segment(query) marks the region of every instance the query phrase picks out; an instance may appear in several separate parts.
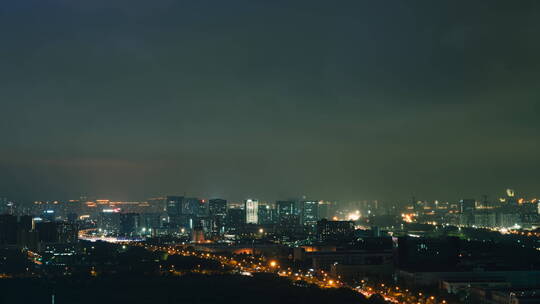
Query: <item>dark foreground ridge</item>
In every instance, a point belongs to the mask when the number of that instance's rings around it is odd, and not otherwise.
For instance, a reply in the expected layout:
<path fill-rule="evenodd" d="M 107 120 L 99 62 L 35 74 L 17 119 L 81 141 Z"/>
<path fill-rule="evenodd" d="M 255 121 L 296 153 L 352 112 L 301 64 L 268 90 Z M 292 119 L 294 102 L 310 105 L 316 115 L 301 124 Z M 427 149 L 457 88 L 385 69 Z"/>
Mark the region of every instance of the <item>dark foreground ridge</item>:
<path fill-rule="evenodd" d="M 95 278 L 80 278 L 53 280 L 18 279 L 2 280 L 0 284 L 0 303 L 36 303 L 51 303 L 53 292 L 55 296 L 55 304 L 74 303 L 110 304 L 127 303 L 133 304 L 146 303 L 294 303 L 308 303 L 312 304 L 321 303 L 380 303 L 376 298 L 365 299 L 362 295 L 346 289 L 321 289 L 317 287 L 295 287 L 288 280 L 271 277 L 259 276 L 251 277 L 236 275 L 188 275 L 180 277 L 151 277 L 139 275 L 119 275 Z"/>

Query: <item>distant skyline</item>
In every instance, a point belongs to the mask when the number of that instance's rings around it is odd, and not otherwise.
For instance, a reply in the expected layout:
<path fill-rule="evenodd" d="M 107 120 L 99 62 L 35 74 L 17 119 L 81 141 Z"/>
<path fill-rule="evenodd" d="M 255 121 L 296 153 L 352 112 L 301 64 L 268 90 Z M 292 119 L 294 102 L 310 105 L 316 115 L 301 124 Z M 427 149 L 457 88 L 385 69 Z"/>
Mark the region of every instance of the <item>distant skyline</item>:
<path fill-rule="evenodd" d="M 84 193 L 125 200 L 146 198 L 160 194 L 183 194 L 239 200 L 249 197 L 272 200 L 303 195 L 322 199 L 403 201 L 409 198 L 455 200 L 465 197 L 501 197 L 507 187 L 531 197 L 540 197 L 540 80 L 540 2 L 532 0 L 516 1 L 483 0 L 479 1 L 292 1 L 233 0 L 229 1 L 117 0 L 70 1 L 6 0 L 0 8 L 0 196 L 20 200 L 75 198 Z"/>
<path fill-rule="evenodd" d="M 456 199 L 434 198 L 430 198 L 418 197 L 414 195 L 400 199 L 395 199 L 384 200 L 375 198 L 373 199 L 365 199 L 359 198 L 353 199 L 341 200 L 325 197 L 313 197 L 301 195 L 296 196 L 282 197 L 271 199 L 262 198 L 256 195 L 233 199 L 226 197 L 211 195 L 188 193 L 169 193 L 157 194 L 153 196 L 134 198 L 111 197 L 88 194 L 83 194 L 77 197 L 59 198 L 60 197 L 37 198 L 31 199 L 27 198 L 19 202 L 28 203 L 34 201 L 57 201 L 79 200 L 83 197 L 89 201 L 100 200 L 109 200 L 113 202 L 132 201 L 144 201 L 156 198 L 170 196 L 175 196 L 192 197 L 209 200 L 216 199 L 225 199 L 229 203 L 243 204 L 246 200 L 253 199 L 263 203 L 274 203 L 278 201 L 299 200 L 308 200 L 327 201 L 341 203 L 347 203 L 368 201 L 369 202 L 377 201 L 380 203 L 396 203 L 403 204 L 412 202 L 413 197 L 415 201 L 428 201 L 453 202 L 463 199 L 474 199 L 480 201 L 486 198 L 489 201 L 497 201 L 502 198 L 508 199 L 506 189 L 497 195 L 491 196 L 484 194 L 476 196 L 460 196 Z M 540 200 L 538 196 L 532 196 L 525 193 L 515 192 L 515 199 L 536 200 Z M 17 201 L 13 198 L 0 196 L 0 200 L 6 199 L 8 201 Z"/>

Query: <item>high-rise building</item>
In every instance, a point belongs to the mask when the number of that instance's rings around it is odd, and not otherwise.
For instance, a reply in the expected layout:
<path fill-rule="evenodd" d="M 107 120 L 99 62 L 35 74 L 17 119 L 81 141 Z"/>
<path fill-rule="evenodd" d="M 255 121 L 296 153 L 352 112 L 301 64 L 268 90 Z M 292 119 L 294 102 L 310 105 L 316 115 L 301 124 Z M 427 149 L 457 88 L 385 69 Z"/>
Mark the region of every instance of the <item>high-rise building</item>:
<path fill-rule="evenodd" d="M 214 199 L 210 199 L 208 204 L 209 206 L 209 212 L 211 223 L 211 232 L 214 234 L 223 234 L 225 231 L 227 211 L 227 201 L 223 199 L 216 198 Z"/>
<path fill-rule="evenodd" d="M 98 214 L 97 222 L 97 226 L 100 232 L 104 234 L 116 234 L 120 232 L 120 227 L 121 215 L 118 210 L 112 209 L 105 209 Z"/>
<path fill-rule="evenodd" d="M 181 214 L 184 215 L 197 215 L 199 208 L 200 200 L 197 198 L 189 198 L 185 197 L 183 201 L 181 210 Z"/>
<path fill-rule="evenodd" d="M 251 199 L 247 199 L 244 204 L 244 208 L 246 215 L 246 223 L 249 224 L 258 224 L 258 200 Z"/>
<path fill-rule="evenodd" d="M 265 225 L 269 225 L 274 223 L 274 210 L 270 205 L 266 204 L 260 204 L 258 210 L 258 220 L 259 224 Z"/>
<path fill-rule="evenodd" d="M 9 244 L 15 244 L 17 240 L 17 217 L 12 215 L 6 214 L 2 214 L 4 215 L 0 215 L 0 245 Z"/>
<path fill-rule="evenodd" d="M 300 216 L 298 213 L 298 208 L 296 208 L 296 201 L 276 201 L 277 228 L 277 233 L 281 234 L 285 236 L 291 236 L 297 233 L 301 233 L 303 229 L 300 223 Z"/>
<path fill-rule="evenodd" d="M 120 217 L 120 233 L 121 235 L 130 236 L 141 234 L 141 232 L 145 233 L 148 228 L 144 227 L 145 231 L 139 231 L 139 229 L 140 223 L 139 214 L 135 213 L 123 213 Z"/>
<path fill-rule="evenodd" d="M 278 224 L 281 224 L 285 222 L 289 222 L 296 213 L 295 202 L 293 201 L 278 201 L 276 202 L 276 206 L 277 218 Z"/>
<path fill-rule="evenodd" d="M 180 196 L 167 196 L 166 199 L 166 211 L 168 214 L 172 214 L 176 215 L 181 213 L 182 203 L 184 199 L 184 197 Z"/>
<path fill-rule="evenodd" d="M 473 215 L 474 223 L 475 226 L 480 227 L 487 227 L 485 228 L 495 227 L 497 224 L 497 220 L 496 213 L 487 211 L 481 211 L 483 212 L 478 212 Z"/>
<path fill-rule="evenodd" d="M 216 215 L 220 214 L 225 215 L 227 212 L 227 200 L 216 198 L 214 199 L 210 199 L 209 202 L 209 211 L 210 215 Z"/>
<path fill-rule="evenodd" d="M 190 240 L 194 243 L 203 243 L 205 242 L 204 231 L 202 226 L 200 225 L 196 225 L 192 231 L 192 240 Z"/>
<path fill-rule="evenodd" d="M 329 201 L 321 201 L 319 204 L 318 208 L 319 218 L 322 219 L 331 219 L 334 215 L 335 212 L 334 203 Z M 366 209 L 365 213 L 369 213 L 366 211 L 369 209 Z M 366 202 L 366 206 L 367 206 L 367 200 Z M 370 208 L 369 207 L 365 207 L 368 208 Z"/>
<path fill-rule="evenodd" d="M 238 208 L 230 208 L 232 209 L 228 209 L 227 214 L 226 220 L 227 224 L 227 231 L 232 232 L 236 231 L 242 227 L 245 223 L 246 218 L 245 211 L 245 210 Z"/>
<path fill-rule="evenodd" d="M 149 206 L 150 212 L 156 213 L 165 212 L 167 211 L 167 207 L 168 199 L 169 197 L 155 197 L 147 200 L 147 202 Z"/>
<path fill-rule="evenodd" d="M 181 226 L 182 224 L 181 216 L 182 214 L 182 207 L 184 199 L 184 197 L 180 196 L 167 196 L 166 199 L 166 212 L 169 218 L 169 219 L 168 223 L 171 228 L 177 228 Z"/>
<path fill-rule="evenodd" d="M 182 204 L 181 213 L 180 226 L 189 229 L 193 229 L 196 223 L 199 211 L 199 207 L 201 203 L 198 198 L 190 197 L 192 198 L 184 197 Z"/>
<path fill-rule="evenodd" d="M 318 213 L 319 202 L 317 201 L 304 201 L 303 203 L 302 214 L 302 223 L 309 233 L 310 232 L 315 232 L 316 228 L 317 222 L 319 219 L 319 211 Z"/>
<path fill-rule="evenodd" d="M 502 212 L 497 214 L 497 223 L 499 227 L 510 227 L 519 226 L 521 223 L 520 216 L 518 213 L 512 212 Z"/>
<path fill-rule="evenodd" d="M 196 213 L 197 217 L 207 217 L 209 214 L 209 204 L 207 200 L 203 199 L 199 199 L 198 202 L 197 209 Z"/>
<path fill-rule="evenodd" d="M 476 207 L 476 201 L 473 199 L 463 199 L 459 201 L 460 208 L 460 212 L 463 213 L 473 213 Z"/>
<path fill-rule="evenodd" d="M 166 219 L 166 215 L 159 213 L 141 213 L 139 216 L 139 225 L 142 229 L 143 228 L 155 230 L 162 228 L 163 228 L 163 223 L 164 223 Z"/>

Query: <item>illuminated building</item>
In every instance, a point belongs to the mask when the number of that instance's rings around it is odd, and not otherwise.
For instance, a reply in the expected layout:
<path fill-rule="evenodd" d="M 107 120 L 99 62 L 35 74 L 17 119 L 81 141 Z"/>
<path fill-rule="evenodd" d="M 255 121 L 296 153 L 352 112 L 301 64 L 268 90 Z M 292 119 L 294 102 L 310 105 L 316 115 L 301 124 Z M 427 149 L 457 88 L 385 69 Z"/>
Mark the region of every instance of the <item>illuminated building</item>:
<path fill-rule="evenodd" d="M 497 214 L 498 216 L 497 222 L 499 227 L 510 227 L 519 226 L 521 223 L 520 215 L 516 213 L 512 212 L 502 212 Z"/>
<path fill-rule="evenodd" d="M 301 222 L 301 218 L 298 211 L 299 208 L 296 208 L 296 201 L 276 201 L 276 227 L 278 233 L 284 236 L 291 236 L 298 233 L 302 233 L 303 229 Z"/>
<path fill-rule="evenodd" d="M 346 240 L 352 237 L 355 229 L 353 221 L 329 221 L 324 219 L 317 222 L 317 235 L 320 241 L 331 241 Z"/>
<path fill-rule="evenodd" d="M 166 219 L 166 215 L 158 213 L 143 213 L 139 215 L 139 226 L 141 227 L 150 228 L 155 230 L 158 229 L 163 228 L 163 223 L 164 223 Z"/>
<path fill-rule="evenodd" d="M 197 217 L 207 217 L 209 214 L 209 204 L 207 200 L 203 199 L 198 199 L 198 201 L 196 213 Z"/>
<path fill-rule="evenodd" d="M 200 222 L 197 222 L 192 230 L 191 235 L 192 239 L 190 240 L 194 243 L 203 243 L 205 242 L 204 231 L 202 226 Z"/>
<path fill-rule="evenodd" d="M 202 228 L 203 227 L 195 227 L 192 231 L 192 242 L 195 243 L 205 243 L 204 232 Z"/>
<path fill-rule="evenodd" d="M 310 232 L 315 232 L 316 230 L 317 222 L 319 219 L 319 202 L 317 201 L 304 201 L 303 203 L 302 214 L 302 223 L 309 233 Z"/>
<path fill-rule="evenodd" d="M 227 211 L 227 201 L 223 199 L 209 199 L 209 211 L 211 222 L 211 230 L 213 234 L 223 234 L 225 231 Z"/>
<path fill-rule="evenodd" d="M 115 234 L 119 233 L 120 229 L 120 224 L 121 218 L 119 210 L 109 209 L 105 209 L 98 214 L 97 222 L 97 226 L 100 233 L 107 234 Z"/>
<path fill-rule="evenodd" d="M 357 242 L 353 244 L 345 244 L 338 246 L 323 245 L 310 247 L 306 246 L 299 247 L 294 249 L 294 259 L 297 260 L 307 262 L 312 265 L 313 269 L 320 270 L 331 271 L 334 278 L 340 277 L 349 280 L 353 279 L 356 280 L 362 279 L 368 276 L 374 278 L 390 278 L 393 273 L 394 267 L 394 251 L 392 238 L 386 237 L 371 237 L 369 238 L 363 238 L 361 242 Z"/>
<path fill-rule="evenodd" d="M 193 198 L 184 198 L 182 202 L 180 218 L 179 223 L 180 227 L 183 227 L 189 229 L 193 229 L 198 216 L 199 211 L 199 207 L 201 203 L 199 199 L 191 197 Z"/>
<path fill-rule="evenodd" d="M 277 224 L 283 227 L 294 227 L 300 224 L 298 213 L 295 202 L 293 201 L 277 201 L 276 204 Z"/>
<path fill-rule="evenodd" d="M 474 214 L 474 225 L 478 227 L 495 227 L 497 223 L 496 213 L 490 212 L 479 212 Z"/>
<path fill-rule="evenodd" d="M 185 197 L 179 196 L 167 196 L 166 201 L 166 212 L 169 217 L 169 226 L 172 228 L 177 228 L 181 226 L 181 222 L 182 206 L 184 198 Z"/>
<path fill-rule="evenodd" d="M 258 223 L 264 225 L 269 225 L 274 223 L 274 210 L 270 205 L 264 204 L 260 204 L 258 210 Z"/>
<path fill-rule="evenodd" d="M 184 198 L 182 202 L 181 209 L 181 214 L 184 215 L 197 215 L 199 207 L 200 202 L 199 199 L 195 198 Z"/>
<path fill-rule="evenodd" d="M 210 215 L 226 215 L 227 211 L 227 200 L 217 198 L 215 199 L 210 199 L 209 202 L 209 211 Z"/>
<path fill-rule="evenodd" d="M 248 199 L 246 200 L 245 201 L 244 208 L 246 216 L 246 223 L 249 224 L 257 224 L 258 222 L 258 200 Z"/>
<path fill-rule="evenodd" d="M 293 201 L 277 201 L 276 204 L 276 208 L 278 224 L 284 223 L 285 222 L 289 222 L 292 216 L 296 214 L 295 202 Z"/>

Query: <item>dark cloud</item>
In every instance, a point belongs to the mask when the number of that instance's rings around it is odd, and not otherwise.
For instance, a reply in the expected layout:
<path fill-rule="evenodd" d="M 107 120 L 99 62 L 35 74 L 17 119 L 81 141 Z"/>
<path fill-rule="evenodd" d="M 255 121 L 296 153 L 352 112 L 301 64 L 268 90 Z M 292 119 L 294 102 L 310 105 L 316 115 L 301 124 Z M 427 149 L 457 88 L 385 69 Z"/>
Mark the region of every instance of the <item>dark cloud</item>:
<path fill-rule="evenodd" d="M 539 147 L 538 133 L 540 52 L 540 5 L 535 1 L 389 1 L 345 1 L 331 4 L 326 1 L 121 1 L 28 1 L 7 1 L 0 9 L 0 139 L 0 195 L 24 199 L 67 198 L 83 193 L 121 198 L 141 198 L 160 193 L 182 193 L 238 199 L 250 195 L 271 199 L 304 194 L 329 199 L 406 199 L 412 194 L 428 199 L 453 199 L 463 196 L 495 195 L 510 185 L 526 195 L 538 195 Z"/>

